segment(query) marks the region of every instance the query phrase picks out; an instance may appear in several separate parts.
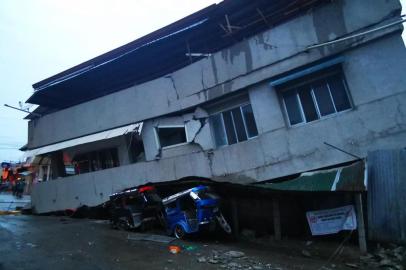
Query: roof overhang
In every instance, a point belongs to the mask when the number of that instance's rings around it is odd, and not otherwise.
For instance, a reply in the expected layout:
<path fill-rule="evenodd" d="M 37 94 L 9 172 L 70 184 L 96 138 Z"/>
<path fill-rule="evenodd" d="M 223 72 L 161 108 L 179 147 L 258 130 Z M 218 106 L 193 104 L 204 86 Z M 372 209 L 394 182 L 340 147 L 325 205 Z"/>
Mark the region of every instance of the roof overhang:
<path fill-rule="evenodd" d="M 26 151 L 23 156 L 24 160 L 28 158 L 45 154 L 72 147 L 94 142 L 105 140 L 135 132 L 139 135 L 141 134 L 143 123 L 132 124 L 117 128 L 85 136 L 65 141 L 45 146 L 30 150 Z"/>

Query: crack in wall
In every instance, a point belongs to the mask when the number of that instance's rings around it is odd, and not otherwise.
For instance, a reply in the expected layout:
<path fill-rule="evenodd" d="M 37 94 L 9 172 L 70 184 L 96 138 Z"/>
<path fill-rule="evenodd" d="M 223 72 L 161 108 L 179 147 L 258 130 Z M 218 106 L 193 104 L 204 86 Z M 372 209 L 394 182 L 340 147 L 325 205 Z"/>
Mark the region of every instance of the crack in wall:
<path fill-rule="evenodd" d="M 176 86 L 175 81 L 172 75 L 167 75 L 166 78 L 170 79 L 171 82 L 174 90 L 175 90 L 176 96 L 176 97 L 179 101 L 179 95 L 178 90 Z"/>
<path fill-rule="evenodd" d="M 398 95 L 395 99 L 396 103 L 397 103 L 396 110 L 396 121 L 398 126 L 401 127 L 405 125 L 405 118 L 406 118 L 402 110 L 403 104 L 402 106 L 401 100 L 400 102 Z"/>
<path fill-rule="evenodd" d="M 214 77 L 215 85 L 218 85 L 219 84 L 218 73 L 217 67 L 216 65 L 214 56 L 211 56 L 210 59 L 213 73 Z"/>
<path fill-rule="evenodd" d="M 201 119 L 195 119 L 194 117 L 194 121 L 198 121 L 200 122 L 200 126 L 199 128 L 194 135 L 193 140 L 192 138 L 192 142 L 195 142 L 195 140 L 198 135 L 204 127 L 206 124 L 206 120 L 205 118 Z M 189 122 L 188 120 L 187 122 Z"/>
<path fill-rule="evenodd" d="M 205 90 L 206 88 L 206 86 L 204 80 L 204 69 L 203 65 L 200 65 L 201 69 L 201 78 L 202 90 Z"/>

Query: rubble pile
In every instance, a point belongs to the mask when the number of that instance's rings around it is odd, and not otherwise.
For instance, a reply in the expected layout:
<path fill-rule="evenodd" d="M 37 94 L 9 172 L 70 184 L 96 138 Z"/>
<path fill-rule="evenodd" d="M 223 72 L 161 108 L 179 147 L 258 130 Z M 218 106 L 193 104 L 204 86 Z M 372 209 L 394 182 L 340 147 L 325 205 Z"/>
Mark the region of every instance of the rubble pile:
<path fill-rule="evenodd" d="M 406 269 L 405 267 L 406 263 L 406 249 L 401 246 L 394 246 L 394 245 L 389 248 L 380 247 L 372 254 L 368 254 L 360 257 L 361 262 L 362 266 L 368 269 L 375 268 L 395 270 L 402 270 Z"/>
<path fill-rule="evenodd" d="M 261 270 L 282 270 L 282 268 L 274 266 L 270 264 L 264 264 L 246 256 L 243 252 L 237 251 L 232 251 L 222 252 L 213 250 L 211 256 L 201 256 L 197 258 L 197 262 L 202 263 L 214 264 L 218 264 L 220 268 L 232 270 L 240 269 Z"/>

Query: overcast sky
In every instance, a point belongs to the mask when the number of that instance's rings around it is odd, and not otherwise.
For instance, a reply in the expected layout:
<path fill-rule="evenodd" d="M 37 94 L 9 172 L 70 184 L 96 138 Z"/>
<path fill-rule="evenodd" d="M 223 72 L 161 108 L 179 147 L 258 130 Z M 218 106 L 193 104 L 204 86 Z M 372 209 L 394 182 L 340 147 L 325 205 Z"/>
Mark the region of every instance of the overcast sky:
<path fill-rule="evenodd" d="M 173 22 L 218 1 L 214 0 L 163 0 L 159 1 L 143 0 L 68 0 L 64 1 L 46 0 L 0 0 L 0 85 L 1 89 L 0 118 L 1 127 L 0 136 L 0 162 L 6 160 L 18 160 L 22 154 L 18 149 L 26 143 L 27 137 L 27 121 L 22 119 L 27 114 L 2 106 L 6 104 L 17 106 L 19 101 L 25 101 L 33 93 L 32 84 L 124 44 Z"/>
<path fill-rule="evenodd" d="M 0 162 L 6 160 L 18 160 L 22 153 L 16 150 L 26 143 L 27 137 L 27 121 L 22 119 L 27 114 L 4 107 L 3 104 L 18 106 L 18 101 L 25 101 L 33 93 L 32 84 L 131 41 L 188 15 L 219 0 L 162 0 L 158 1 L 144 0 L 67 0 L 63 1 L 47 0 L 0 0 L 0 85 L 1 89 L 0 118 L 1 127 L 0 136 Z M 406 0 L 401 0 L 405 7 Z"/>

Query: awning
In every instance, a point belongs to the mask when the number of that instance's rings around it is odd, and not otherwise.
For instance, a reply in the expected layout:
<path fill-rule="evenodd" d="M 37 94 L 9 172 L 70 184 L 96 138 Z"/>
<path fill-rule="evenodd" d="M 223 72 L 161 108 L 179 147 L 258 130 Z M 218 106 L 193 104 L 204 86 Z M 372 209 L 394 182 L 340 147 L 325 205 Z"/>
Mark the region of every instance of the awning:
<path fill-rule="evenodd" d="M 367 180 L 365 172 L 365 165 L 363 161 L 359 161 L 347 166 L 337 168 L 303 173 L 297 178 L 290 180 L 276 183 L 254 184 L 258 187 L 271 189 L 275 190 L 286 191 L 322 192 L 331 191 L 350 191 L 355 192 L 366 191 Z"/>
<path fill-rule="evenodd" d="M 303 69 L 280 78 L 274 80 L 270 82 L 270 85 L 274 87 L 278 86 L 296 79 L 312 74 L 316 72 L 333 66 L 341 63 L 344 62 L 344 57 L 340 56 L 342 57 L 337 57 L 327 61 L 325 61 L 319 64 Z"/>
<path fill-rule="evenodd" d="M 143 124 L 142 122 L 125 126 L 93 134 L 73 139 L 53 144 L 31 150 L 26 151 L 23 156 L 23 161 L 27 158 L 44 154 L 71 147 L 93 142 L 109 139 L 130 133 L 136 131 L 140 136 Z"/>

